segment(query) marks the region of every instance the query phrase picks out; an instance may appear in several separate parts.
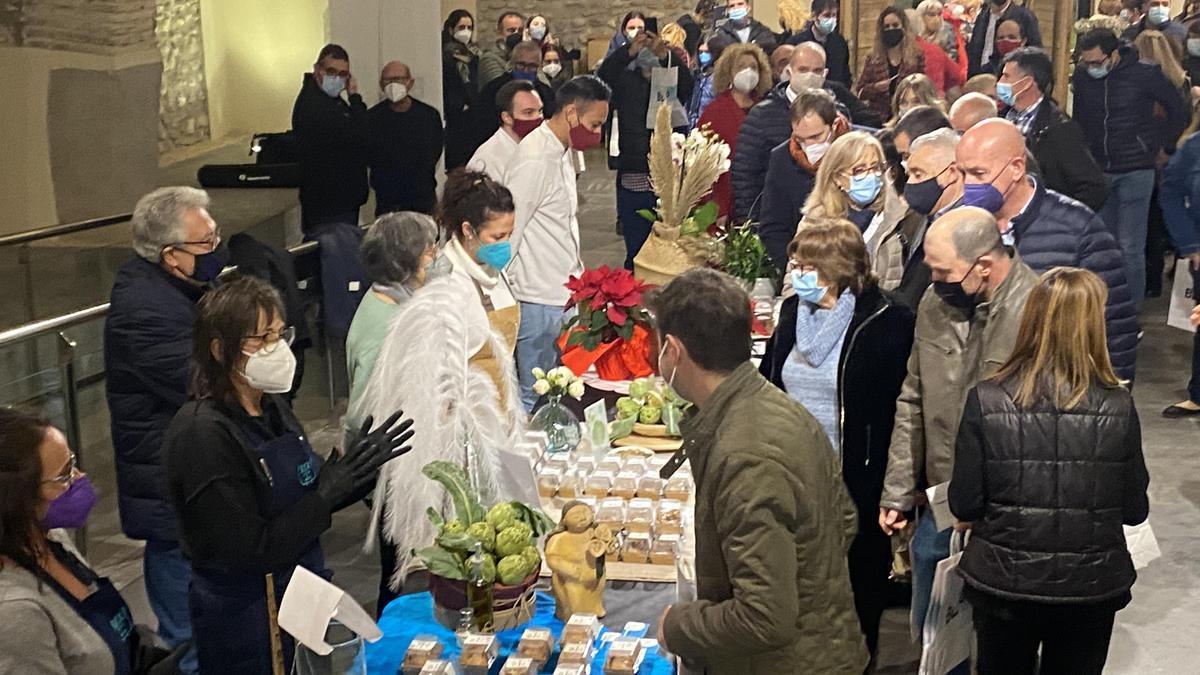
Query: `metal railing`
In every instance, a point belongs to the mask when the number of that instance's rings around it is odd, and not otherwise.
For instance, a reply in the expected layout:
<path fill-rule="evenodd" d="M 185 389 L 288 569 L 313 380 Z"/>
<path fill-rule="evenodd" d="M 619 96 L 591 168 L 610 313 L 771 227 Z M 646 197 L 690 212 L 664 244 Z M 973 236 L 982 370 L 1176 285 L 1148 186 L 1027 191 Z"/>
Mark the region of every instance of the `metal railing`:
<path fill-rule="evenodd" d="M 129 221 L 132 217 L 132 212 L 111 216 L 35 229 L 8 235 L 0 236 L 0 247 L 30 243 L 41 240 L 109 226 Z"/>

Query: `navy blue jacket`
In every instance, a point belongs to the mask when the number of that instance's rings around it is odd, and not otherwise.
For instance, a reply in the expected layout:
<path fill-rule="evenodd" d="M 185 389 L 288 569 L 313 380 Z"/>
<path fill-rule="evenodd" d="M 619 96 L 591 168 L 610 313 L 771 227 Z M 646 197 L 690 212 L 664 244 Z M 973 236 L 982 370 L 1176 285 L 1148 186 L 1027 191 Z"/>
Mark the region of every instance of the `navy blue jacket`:
<path fill-rule="evenodd" d="M 168 497 L 165 465 L 161 449 L 164 433 L 179 408 L 186 402 L 196 304 L 204 290 L 172 276 L 156 264 L 135 256 L 124 264 L 117 273 L 110 299 L 111 306 L 104 328 L 104 354 L 106 374 L 106 391 L 116 463 L 119 511 L 123 533 L 131 539 L 177 541 L 176 517 Z"/>
<path fill-rule="evenodd" d="M 787 245 L 794 238 L 802 213 L 802 207 L 814 187 L 815 176 L 798 165 L 790 155 L 790 138 L 772 149 L 760 204 L 758 233 L 772 261 L 781 273 L 785 270 L 787 262 Z"/>
<path fill-rule="evenodd" d="M 767 96 L 750 110 L 740 129 L 736 151 L 732 160 L 731 175 L 734 198 L 734 220 L 744 220 L 751 215 L 751 207 L 763 191 L 771 150 L 791 136 L 790 102 L 787 96 L 788 83 L 784 82 L 774 87 Z M 874 112 L 844 86 L 837 82 L 826 80 L 824 88 L 832 93 L 851 124 L 878 128 L 883 123 Z"/>
<path fill-rule="evenodd" d="M 1160 149 L 1172 153 L 1174 143 L 1188 123 L 1188 114 L 1179 90 L 1170 83 L 1157 64 L 1139 60 L 1137 51 L 1130 45 L 1119 47 L 1120 61 L 1105 78 L 1095 79 L 1088 75 L 1085 68 L 1079 66 L 1073 75 L 1074 95 L 1073 116 L 1083 129 L 1093 156 L 1105 172 L 1115 173 L 1154 168 Z M 1156 102 L 1167 115 L 1165 122 L 1154 116 Z"/>
<path fill-rule="evenodd" d="M 1137 312 L 1127 282 L 1122 252 L 1118 243 L 1107 229 L 1102 219 L 1081 203 L 1046 188 L 1037 181 L 1034 196 L 1022 214 L 1011 220 L 1016 246 L 1022 260 L 1039 274 L 1057 266 L 1069 266 L 1087 269 L 1101 277 L 1108 287 L 1106 314 L 1108 348 L 1114 369 L 1120 378 L 1132 380 L 1135 374 L 1138 322 Z"/>
<path fill-rule="evenodd" d="M 824 41 L 818 40 L 815 35 L 811 19 L 804 30 L 788 39 L 786 44 L 798 45 L 804 42 L 816 42 L 824 48 L 826 54 L 827 80 L 834 80 L 848 87 L 852 86 L 852 77 L 849 62 L 850 51 L 847 41 L 837 30 L 827 35 Z"/>
<path fill-rule="evenodd" d="M 989 3 L 985 3 L 974 25 L 972 34 L 967 46 L 968 64 L 968 77 L 983 73 L 996 73 L 989 68 L 994 68 L 996 54 L 994 45 L 990 63 L 983 63 L 982 58 L 990 15 Z M 1026 46 L 1039 47 L 1043 45 L 1037 18 L 1033 12 L 1013 1 L 995 23 L 995 29 L 1005 20 L 1011 19 L 1020 24 L 1022 34 L 1026 39 Z"/>

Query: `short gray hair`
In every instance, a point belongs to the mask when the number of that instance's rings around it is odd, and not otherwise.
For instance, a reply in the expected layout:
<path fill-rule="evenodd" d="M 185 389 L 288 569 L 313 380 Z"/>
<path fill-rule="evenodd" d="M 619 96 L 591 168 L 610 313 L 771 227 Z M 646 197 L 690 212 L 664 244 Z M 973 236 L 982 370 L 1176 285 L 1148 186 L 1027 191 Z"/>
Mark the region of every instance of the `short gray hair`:
<path fill-rule="evenodd" d="M 184 242 L 187 236 L 183 218 L 187 210 L 208 208 L 211 200 L 205 191 L 187 186 L 172 186 L 157 189 L 145 195 L 137 202 L 131 219 L 132 231 L 132 247 L 137 255 L 151 262 L 158 262 L 165 247 Z"/>
<path fill-rule="evenodd" d="M 420 259 L 426 249 L 437 244 L 438 230 L 435 222 L 429 215 L 407 211 L 386 214 L 378 218 L 367 231 L 361 243 L 361 254 L 365 270 L 373 282 L 383 284 L 403 284 L 413 278 L 418 270 Z"/>
<path fill-rule="evenodd" d="M 951 128 L 940 128 L 925 134 L 912 141 L 909 152 L 910 156 L 925 146 L 930 146 L 940 154 L 948 154 L 954 156 L 961 137 Z"/>
<path fill-rule="evenodd" d="M 976 207 L 959 207 L 959 217 L 952 227 L 951 238 L 952 244 L 960 259 L 972 263 L 981 256 L 999 249 L 1003 246 L 996 219 L 989 211 Z"/>

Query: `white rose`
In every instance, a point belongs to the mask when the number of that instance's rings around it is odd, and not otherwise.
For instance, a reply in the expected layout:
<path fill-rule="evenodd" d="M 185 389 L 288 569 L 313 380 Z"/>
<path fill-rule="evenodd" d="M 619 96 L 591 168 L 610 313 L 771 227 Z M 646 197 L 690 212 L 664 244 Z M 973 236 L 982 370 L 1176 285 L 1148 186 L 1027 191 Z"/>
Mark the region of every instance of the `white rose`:
<path fill-rule="evenodd" d="M 535 378 L 540 380 L 545 378 L 546 374 L 544 370 L 536 367 L 531 370 L 531 373 Z"/>
<path fill-rule="evenodd" d="M 548 381 L 544 379 L 538 379 L 533 386 L 533 391 L 540 396 L 548 393 L 550 389 L 550 385 Z"/>
<path fill-rule="evenodd" d="M 571 397 L 577 400 L 581 399 L 584 393 L 584 386 L 583 382 L 579 380 L 576 380 L 569 385 L 568 392 Z"/>

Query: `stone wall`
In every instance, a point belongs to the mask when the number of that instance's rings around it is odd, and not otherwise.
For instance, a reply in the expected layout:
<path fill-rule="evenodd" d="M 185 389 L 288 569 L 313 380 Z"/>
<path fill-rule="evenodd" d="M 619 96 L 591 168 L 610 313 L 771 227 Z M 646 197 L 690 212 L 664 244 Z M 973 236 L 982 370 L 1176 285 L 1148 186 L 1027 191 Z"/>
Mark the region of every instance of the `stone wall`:
<path fill-rule="evenodd" d="M 695 0 L 612 0 L 608 2 L 593 0 L 477 0 L 477 39 L 482 46 L 490 44 L 495 38 L 496 22 L 501 12 L 511 9 L 521 12 L 527 16 L 534 13 L 544 14 L 547 18 L 551 29 L 569 48 L 583 47 L 588 39 L 612 36 L 620 19 L 629 11 L 637 9 L 649 16 L 658 17 L 661 26 L 694 9 L 696 4 Z"/>
<path fill-rule="evenodd" d="M 200 0 L 157 0 L 154 30 L 158 48 L 162 56 L 162 76 L 159 107 L 159 152 L 162 153 L 209 139 L 210 131 L 201 20 Z"/>
<path fill-rule="evenodd" d="M 5 4 L 19 6 L 20 44 L 24 46 L 78 52 L 108 54 L 129 49 L 154 47 L 155 0 L 24 0 Z"/>

